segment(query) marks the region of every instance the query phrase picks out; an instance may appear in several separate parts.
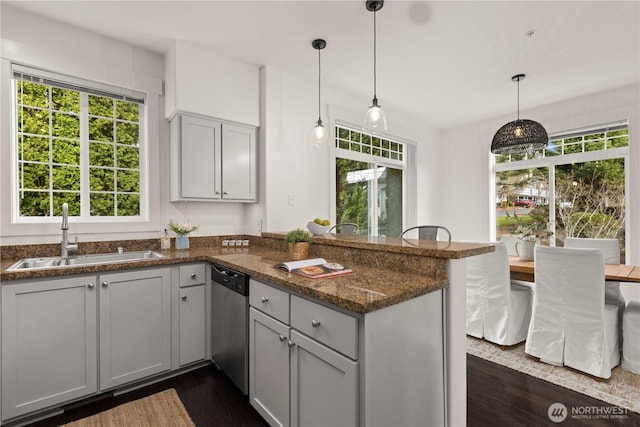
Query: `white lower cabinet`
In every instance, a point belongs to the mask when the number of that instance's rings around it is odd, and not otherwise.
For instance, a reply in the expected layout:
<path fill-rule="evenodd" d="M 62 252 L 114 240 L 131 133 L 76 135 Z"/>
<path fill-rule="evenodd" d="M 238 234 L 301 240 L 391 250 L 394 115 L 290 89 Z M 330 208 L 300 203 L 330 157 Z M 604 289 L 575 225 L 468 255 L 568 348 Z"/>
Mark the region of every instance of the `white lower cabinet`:
<path fill-rule="evenodd" d="M 180 290 L 179 315 L 179 365 L 182 366 L 199 361 L 204 360 L 206 356 L 206 342 L 205 319 L 206 308 L 205 291 L 205 284 L 195 286 L 182 288 Z"/>
<path fill-rule="evenodd" d="M 97 392 L 97 288 L 95 275 L 33 282 L 2 283 L 2 419 L 5 420 Z"/>
<path fill-rule="evenodd" d="M 154 269 L 104 274 L 99 276 L 100 288 L 100 388 L 104 390 L 171 369 L 171 315 L 170 302 L 171 285 L 169 268 Z"/>
<path fill-rule="evenodd" d="M 249 346 L 250 362 L 249 371 L 250 375 L 249 396 L 252 405 L 271 426 L 288 426 L 290 417 L 289 406 L 290 397 L 289 393 L 290 373 L 289 326 L 251 307 L 250 312 L 250 342 Z"/>
<path fill-rule="evenodd" d="M 252 280 L 250 287 L 251 302 L 271 313 L 278 315 L 279 321 L 253 307 L 250 308 L 250 402 L 271 426 L 356 426 L 358 422 L 359 403 L 358 396 L 358 362 L 328 347 L 334 343 L 333 337 L 340 338 L 334 342 L 341 342 L 344 335 L 348 335 L 347 340 L 357 347 L 357 319 L 313 302 L 289 295 L 285 292 Z M 306 322 L 300 319 L 305 319 L 317 335 L 329 339 L 323 343 L 295 328 L 306 329 Z M 303 309 L 313 317 L 293 315 Z M 337 324 L 344 326 L 346 322 L 347 327 L 340 330 L 334 329 Z M 288 321 L 291 312 L 291 326 L 279 320 Z"/>
<path fill-rule="evenodd" d="M 292 349 L 290 377 L 291 391 L 291 426 L 309 427 L 340 426 L 357 426 L 358 402 L 357 377 L 358 363 L 349 359 L 292 329 L 291 334 Z"/>

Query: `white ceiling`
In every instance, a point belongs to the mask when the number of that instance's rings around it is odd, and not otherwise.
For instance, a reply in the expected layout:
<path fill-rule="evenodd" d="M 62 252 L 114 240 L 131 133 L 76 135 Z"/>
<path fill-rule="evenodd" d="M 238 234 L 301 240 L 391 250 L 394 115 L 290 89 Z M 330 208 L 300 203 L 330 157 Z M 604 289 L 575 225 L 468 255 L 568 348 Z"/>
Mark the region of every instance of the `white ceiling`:
<path fill-rule="evenodd" d="M 378 37 L 378 97 L 381 105 L 387 108 L 388 120 L 393 120 L 392 111 L 409 112 L 421 117 L 427 125 L 440 129 L 504 114 L 516 113 L 516 84 L 510 81 L 513 74 L 526 73 L 527 77 L 520 85 L 521 110 L 640 81 L 640 1 L 411 1 L 387 0 L 377 15 Z M 322 85 L 363 99 L 363 112 L 372 100 L 373 15 L 365 9 L 365 1 L 94 1 L 73 1 L 3 1 L 16 7 L 162 53 L 173 39 L 181 39 L 208 47 L 217 52 L 254 65 L 270 65 L 312 81 L 317 81 L 317 52 L 310 45 L 314 38 L 324 38 L 328 45 L 322 52 Z M 533 37 L 526 36 L 529 30 L 537 31 Z"/>

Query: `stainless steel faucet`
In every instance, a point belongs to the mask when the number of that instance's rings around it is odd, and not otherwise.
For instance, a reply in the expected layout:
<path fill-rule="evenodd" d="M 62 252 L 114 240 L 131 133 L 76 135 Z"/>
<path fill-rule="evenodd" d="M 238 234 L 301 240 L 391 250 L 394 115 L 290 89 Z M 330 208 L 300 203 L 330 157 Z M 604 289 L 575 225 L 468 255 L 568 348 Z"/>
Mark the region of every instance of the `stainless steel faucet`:
<path fill-rule="evenodd" d="M 61 258 L 68 258 L 69 251 L 74 251 L 78 250 L 77 235 L 74 243 L 69 243 L 68 238 L 68 231 L 69 227 L 68 220 L 68 204 L 63 202 L 62 209 L 62 221 L 61 228 L 62 232 L 61 251 Z"/>

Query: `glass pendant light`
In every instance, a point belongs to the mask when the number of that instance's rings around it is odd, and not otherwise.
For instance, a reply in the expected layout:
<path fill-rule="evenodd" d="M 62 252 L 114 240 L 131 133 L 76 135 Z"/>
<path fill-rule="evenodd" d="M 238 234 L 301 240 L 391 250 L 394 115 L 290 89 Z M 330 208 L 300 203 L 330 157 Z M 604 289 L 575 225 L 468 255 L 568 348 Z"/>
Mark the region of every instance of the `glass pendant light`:
<path fill-rule="evenodd" d="M 315 39 L 312 43 L 312 47 L 318 50 L 318 112 L 319 116 L 316 125 L 311 134 L 310 141 L 310 145 L 318 148 L 328 143 L 328 132 L 323 125 L 321 118 L 320 85 L 321 68 L 320 57 L 320 51 L 326 47 L 326 41 L 322 39 Z"/>
<path fill-rule="evenodd" d="M 534 154 L 536 150 L 540 150 L 546 147 L 549 140 L 548 135 L 544 127 L 539 123 L 532 120 L 520 119 L 519 114 L 519 82 L 525 78 L 525 74 L 519 74 L 512 77 L 512 81 L 517 82 L 517 120 L 508 123 L 501 127 L 496 133 L 493 138 L 491 149 L 492 153 L 501 155 L 514 154 L 526 154 L 530 156 Z"/>
<path fill-rule="evenodd" d="M 366 9 L 373 12 L 374 20 L 374 61 L 373 72 L 374 92 L 372 104 L 367 112 L 365 120 L 364 129 L 371 132 L 387 131 L 387 125 L 386 116 L 380 105 L 379 107 L 376 91 L 376 62 L 377 58 L 376 53 L 376 12 L 383 7 L 384 1 L 382 0 L 366 0 Z"/>

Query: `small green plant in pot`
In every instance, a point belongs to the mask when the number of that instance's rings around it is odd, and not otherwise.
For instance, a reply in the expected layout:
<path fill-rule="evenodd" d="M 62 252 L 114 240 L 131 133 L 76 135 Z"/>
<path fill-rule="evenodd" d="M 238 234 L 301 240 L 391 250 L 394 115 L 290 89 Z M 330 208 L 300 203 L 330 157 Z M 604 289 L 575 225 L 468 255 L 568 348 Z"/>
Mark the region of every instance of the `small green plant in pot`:
<path fill-rule="evenodd" d="M 299 260 L 306 259 L 308 256 L 309 246 L 311 241 L 311 237 L 308 232 L 300 228 L 295 228 L 297 229 L 292 230 L 287 234 L 285 239 L 288 244 L 289 252 L 292 260 Z"/>

